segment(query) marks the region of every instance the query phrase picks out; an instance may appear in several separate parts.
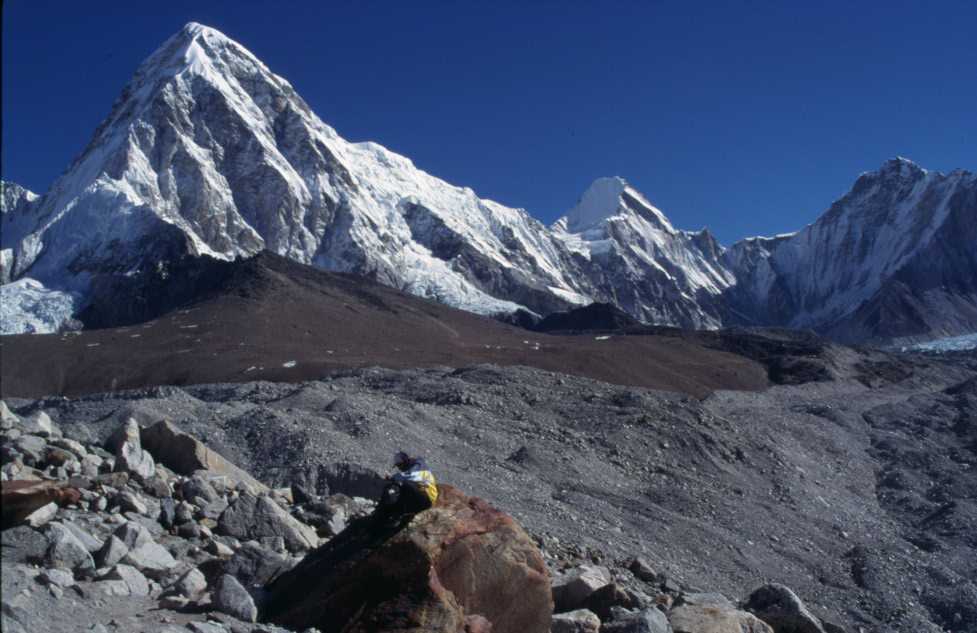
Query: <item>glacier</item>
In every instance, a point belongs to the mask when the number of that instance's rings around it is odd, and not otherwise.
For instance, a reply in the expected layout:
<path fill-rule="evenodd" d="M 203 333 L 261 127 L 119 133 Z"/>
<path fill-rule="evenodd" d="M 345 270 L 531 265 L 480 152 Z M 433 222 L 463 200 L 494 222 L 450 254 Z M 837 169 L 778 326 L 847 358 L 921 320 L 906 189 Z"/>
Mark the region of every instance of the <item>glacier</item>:
<path fill-rule="evenodd" d="M 39 281 L 29 278 L 22 278 L 11 283 L 0 285 L 0 335 L 21 334 L 39 334 L 54 333 L 68 329 L 77 329 L 77 324 L 73 318 L 77 308 L 78 297 L 70 293 L 46 288 Z"/>

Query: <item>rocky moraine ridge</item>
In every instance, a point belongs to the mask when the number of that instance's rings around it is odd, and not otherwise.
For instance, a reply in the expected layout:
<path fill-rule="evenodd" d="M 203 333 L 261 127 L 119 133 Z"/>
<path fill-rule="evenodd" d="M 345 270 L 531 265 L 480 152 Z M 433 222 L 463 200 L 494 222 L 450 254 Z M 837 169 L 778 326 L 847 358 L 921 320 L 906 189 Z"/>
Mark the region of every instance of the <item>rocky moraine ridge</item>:
<path fill-rule="evenodd" d="M 836 360 L 834 381 L 774 387 L 763 393 L 718 392 L 701 401 L 679 395 L 624 387 L 527 368 L 474 367 L 456 370 L 352 370 L 311 382 L 166 387 L 70 399 L 8 400 L 3 409 L 3 631 L 369 631 L 373 630 L 735 633 L 790 632 L 977 631 L 974 521 L 977 517 L 977 360 L 852 355 Z M 399 447 L 423 451 L 444 484 L 440 503 L 399 532 L 379 533 L 366 528 L 389 456 Z"/>

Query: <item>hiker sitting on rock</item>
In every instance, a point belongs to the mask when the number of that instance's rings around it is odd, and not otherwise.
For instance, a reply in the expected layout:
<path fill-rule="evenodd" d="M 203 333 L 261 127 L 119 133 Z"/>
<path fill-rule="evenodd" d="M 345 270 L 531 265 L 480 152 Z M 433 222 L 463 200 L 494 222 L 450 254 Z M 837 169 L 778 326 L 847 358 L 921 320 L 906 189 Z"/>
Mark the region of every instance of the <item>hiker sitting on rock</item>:
<path fill-rule="evenodd" d="M 383 514 L 389 517 L 401 517 L 414 515 L 433 506 L 438 496 L 436 480 L 421 457 L 412 457 L 402 451 L 395 455 L 394 464 L 399 471 L 391 477 L 391 482 L 384 490 L 379 504 Z"/>

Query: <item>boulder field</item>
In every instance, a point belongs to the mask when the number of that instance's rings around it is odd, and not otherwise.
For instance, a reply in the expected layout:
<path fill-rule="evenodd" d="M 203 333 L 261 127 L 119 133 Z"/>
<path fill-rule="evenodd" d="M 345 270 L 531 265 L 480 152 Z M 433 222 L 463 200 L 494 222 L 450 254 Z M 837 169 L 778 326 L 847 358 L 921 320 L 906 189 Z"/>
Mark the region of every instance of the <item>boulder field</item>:
<path fill-rule="evenodd" d="M 605 564 L 551 556 L 509 514 L 448 484 L 441 484 L 437 505 L 407 521 L 391 522 L 375 513 L 372 500 L 343 493 L 375 489 L 382 475 L 353 465 L 324 469 L 333 490 L 323 495 L 296 482 L 290 487 L 269 487 L 168 420 L 145 426 L 125 417 L 101 440 L 84 425 L 75 425 L 69 438 L 53 420 L 22 417 L 0 402 L 2 429 L 4 528 L 2 532 L 2 630 L 10 633 L 131 630 L 152 633 L 334 633 L 570 633 L 743 633 L 833 633 L 842 629 L 820 622 L 791 590 L 778 584 L 759 588 L 743 604 L 681 584 L 641 557 Z M 174 453 L 158 438 L 171 437 L 181 450 Z"/>

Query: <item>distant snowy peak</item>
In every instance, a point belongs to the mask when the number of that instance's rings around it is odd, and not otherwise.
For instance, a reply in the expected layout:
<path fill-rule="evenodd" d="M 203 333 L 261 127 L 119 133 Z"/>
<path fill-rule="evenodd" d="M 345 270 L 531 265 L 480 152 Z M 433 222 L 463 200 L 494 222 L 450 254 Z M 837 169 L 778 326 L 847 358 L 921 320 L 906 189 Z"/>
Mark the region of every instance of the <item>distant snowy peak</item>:
<path fill-rule="evenodd" d="M 359 273 L 419 295 L 486 315 L 524 308 L 543 313 L 591 299 L 575 282 L 570 253 L 526 212 L 478 198 L 470 189 L 453 186 L 417 169 L 410 160 L 373 143 L 348 143 L 315 115 L 285 80 L 277 76 L 243 47 L 213 29 L 191 23 L 167 41 L 142 64 L 85 150 L 44 197 L 37 224 L 17 235 L 11 252 L 14 276 L 31 275 L 47 285 L 86 293 L 93 276 L 142 270 L 170 253 L 186 252 L 228 259 L 267 250 L 325 268 Z"/>
<path fill-rule="evenodd" d="M 933 330 L 957 333 L 977 326 L 977 186 L 975 173 L 959 170 L 946 174 L 924 170 L 904 157 L 886 161 L 880 169 L 862 174 L 850 189 L 816 221 L 793 235 L 744 240 L 729 248 L 723 260 L 737 281 L 729 300 L 734 321 L 744 317 L 747 323 L 780 325 L 818 329 L 844 340 L 890 339 Z"/>
<path fill-rule="evenodd" d="M 675 230 L 664 214 L 621 177 L 599 178 L 584 193 L 575 207 L 552 225 L 552 232 L 582 262 L 581 273 L 588 281 L 595 298 L 612 302 L 645 322 L 675 324 L 687 327 L 718 327 L 722 321 L 718 298 L 733 280 L 720 262 L 723 249 L 708 231 L 688 232 Z"/>
<path fill-rule="evenodd" d="M 641 193 L 632 187 L 622 177 L 603 177 L 594 181 L 581 197 L 577 204 L 562 218 L 554 225 L 559 229 L 572 233 L 577 233 L 590 229 L 603 222 L 617 218 L 625 220 L 629 217 L 637 217 L 664 231 L 674 234 L 675 230 L 662 212 L 651 204 Z"/>
<path fill-rule="evenodd" d="M 23 213 L 32 204 L 38 199 L 38 195 L 16 183 L 5 181 L 0 181 L 0 213 L 4 214 L 11 213 Z"/>

